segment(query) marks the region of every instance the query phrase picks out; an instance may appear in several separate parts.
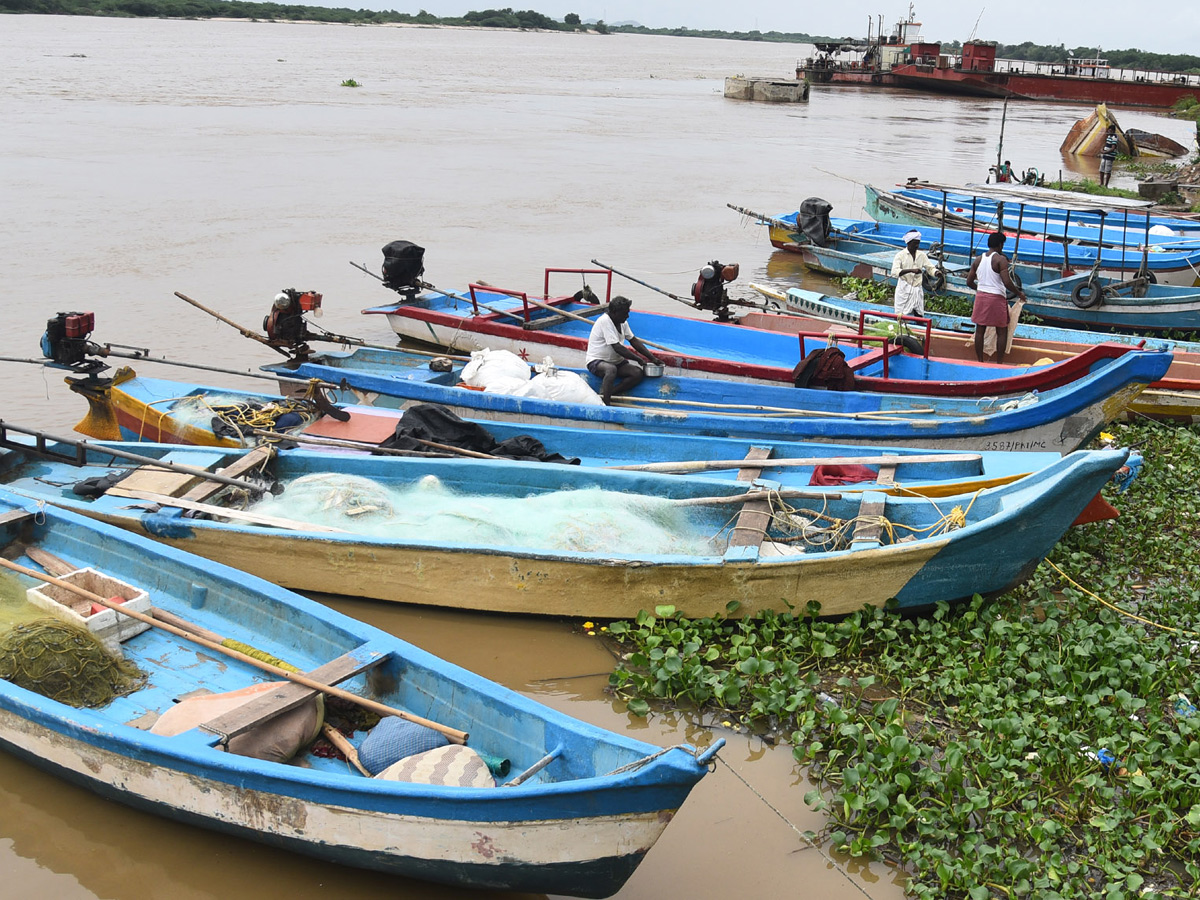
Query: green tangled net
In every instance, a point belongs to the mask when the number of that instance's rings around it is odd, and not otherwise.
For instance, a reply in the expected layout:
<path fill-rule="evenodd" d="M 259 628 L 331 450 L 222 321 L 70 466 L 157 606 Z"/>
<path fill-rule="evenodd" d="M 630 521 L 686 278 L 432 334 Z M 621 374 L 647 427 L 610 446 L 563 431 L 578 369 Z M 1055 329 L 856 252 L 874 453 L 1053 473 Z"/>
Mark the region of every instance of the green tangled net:
<path fill-rule="evenodd" d="M 145 683 L 146 675 L 132 663 L 111 653 L 89 632 L 56 618 L 44 618 L 14 626 L 0 638 L 0 678 L 54 700 L 78 708 L 97 708 L 105 706 L 115 698 L 134 692 Z"/>

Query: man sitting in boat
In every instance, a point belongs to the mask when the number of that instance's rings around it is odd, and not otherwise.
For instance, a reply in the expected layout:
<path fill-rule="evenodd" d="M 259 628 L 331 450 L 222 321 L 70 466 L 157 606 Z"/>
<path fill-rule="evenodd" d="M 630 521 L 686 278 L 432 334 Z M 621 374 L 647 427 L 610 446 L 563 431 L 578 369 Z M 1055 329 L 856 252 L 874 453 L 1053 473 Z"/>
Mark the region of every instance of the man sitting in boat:
<path fill-rule="evenodd" d="M 914 229 L 904 234 L 905 247 L 895 255 L 890 274 L 897 279 L 894 300 L 894 308 L 897 315 L 924 316 L 923 274 L 934 276 L 936 271 L 926 253 L 919 249 L 922 235 L 919 231 Z"/>
<path fill-rule="evenodd" d="M 632 331 L 628 323 L 631 301 L 622 295 L 612 299 L 606 312 L 597 319 L 590 332 L 586 357 L 586 366 L 589 372 L 601 379 L 600 395 L 605 405 L 611 405 L 611 395 L 625 393 L 638 385 L 644 377 L 642 366 L 643 359 L 657 365 L 664 365 Z M 626 339 L 633 349 L 624 346 Z"/>

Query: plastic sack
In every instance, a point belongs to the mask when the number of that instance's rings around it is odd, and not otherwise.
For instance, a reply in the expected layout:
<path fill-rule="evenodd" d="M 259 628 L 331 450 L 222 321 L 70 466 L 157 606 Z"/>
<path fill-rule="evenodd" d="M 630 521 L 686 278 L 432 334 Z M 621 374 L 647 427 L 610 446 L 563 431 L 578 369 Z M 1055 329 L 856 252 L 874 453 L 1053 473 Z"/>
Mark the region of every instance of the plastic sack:
<path fill-rule="evenodd" d="M 471 748 L 461 745 L 452 744 L 406 757 L 388 767 L 373 777 L 384 780 L 467 787 L 495 787 L 495 781 L 483 757 Z"/>
<path fill-rule="evenodd" d="M 602 399 L 581 376 L 574 372 L 557 370 L 553 372 L 546 372 L 536 376 L 514 393 L 520 396 L 585 405 L 603 405 Z"/>
<path fill-rule="evenodd" d="M 523 379 L 502 375 L 489 378 L 483 389 L 485 393 L 492 393 L 508 395 L 524 395 L 525 390 L 530 383 L 530 379 Z"/>
<path fill-rule="evenodd" d="M 277 762 L 286 762 L 319 735 L 324 718 L 324 696 L 319 695 L 293 709 L 280 714 L 231 739 L 228 744 L 228 751 L 236 755 Z M 184 699 L 164 712 L 150 729 L 151 733 L 167 736 L 180 734 L 246 704 L 264 693 L 286 686 L 289 682 L 261 682 L 233 692 L 200 695 Z"/>
<path fill-rule="evenodd" d="M 359 749 L 359 759 L 365 769 L 376 776 L 397 762 L 408 757 L 447 745 L 448 741 L 444 735 L 426 726 L 395 716 L 385 716 L 367 735 Z"/>
<path fill-rule="evenodd" d="M 1010 307 L 1005 351 L 1006 355 L 1011 352 L 1014 335 L 1025 301 L 1019 300 Z M 986 327 L 983 348 L 985 356 L 995 356 L 997 348 L 997 330 L 993 327 Z"/>
<path fill-rule="evenodd" d="M 530 379 L 530 366 L 516 354 L 506 350 L 484 349 L 472 352 L 470 361 L 463 368 L 460 380 L 470 386 L 487 388 L 491 381 L 500 377 L 525 381 Z"/>

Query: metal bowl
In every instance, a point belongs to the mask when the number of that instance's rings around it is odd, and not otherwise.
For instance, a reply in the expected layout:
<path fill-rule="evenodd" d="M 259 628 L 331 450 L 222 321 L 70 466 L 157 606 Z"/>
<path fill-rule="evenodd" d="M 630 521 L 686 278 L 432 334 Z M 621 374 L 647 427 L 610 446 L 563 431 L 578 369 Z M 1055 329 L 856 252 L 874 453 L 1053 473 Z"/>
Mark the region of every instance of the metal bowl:
<path fill-rule="evenodd" d="M 648 378 L 658 378 L 663 376 L 664 372 L 664 366 L 659 364 L 651 363 L 644 363 L 643 368 L 644 376 Z"/>

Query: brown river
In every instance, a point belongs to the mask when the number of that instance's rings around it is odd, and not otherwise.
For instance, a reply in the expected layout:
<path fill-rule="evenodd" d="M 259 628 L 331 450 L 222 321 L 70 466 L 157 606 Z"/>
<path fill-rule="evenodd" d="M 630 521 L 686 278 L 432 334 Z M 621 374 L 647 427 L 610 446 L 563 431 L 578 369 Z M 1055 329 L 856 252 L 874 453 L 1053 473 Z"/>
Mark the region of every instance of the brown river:
<path fill-rule="evenodd" d="M 891 90 L 814 88 L 809 104 L 754 104 L 723 99 L 725 75 L 788 76 L 810 47 L 653 37 L 262 23 L 4 16 L 0 18 L 0 289 L 3 293 L 2 357 L 35 358 L 46 320 L 59 310 L 94 310 L 97 341 L 148 348 L 159 356 L 247 371 L 268 360 L 260 347 L 172 296 L 179 290 L 246 326 L 258 328 L 274 294 L 284 287 L 318 290 L 326 297 L 322 327 L 382 343 L 390 338 L 382 319 L 358 314 L 393 297 L 349 261 L 378 268 L 384 243 L 405 238 L 426 247 L 426 280 L 449 289 L 477 280 L 539 292 L 545 267 L 584 267 L 593 257 L 674 293 L 686 295 L 699 267 L 713 258 L 742 265 L 734 295 L 752 297 L 749 282 L 828 288 L 725 204 L 772 214 L 791 212 L 808 196 L 824 197 L 844 216 L 862 216 L 863 183 L 891 184 L 911 176 L 955 182 L 982 181 L 997 152 L 1003 112 L 1000 102 L 939 98 Z M 465 614 L 321 597 L 334 606 L 574 716 L 663 745 L 728 738 L 722 764 L 698 788 L 619 896 L 625 898 L 803 895 L 826 898 L 900 899 L 903 877 L 884 864 L 866 865 L 809 848 L 797 832 L 822 825 L 802 800 L 810 784 L 785 747 L 771 747 L 712 716 L 661 714 L 633 718 L 604 690 L 614 657 L 577 622 Z M 0 755 L 0 896 L 75 898 L 449 898 L 462 892 L 327 865 L 128 810 Z M 1057 148 L 1085 107 L 1012 104 L 1004 120 L 1004 155 L 1019 169 L 1093 171 Z M 4 361 L 2 419 L 66 435 L 85 410 L 55 370 Z M 1120 123 L 1191 142 L 1191 125 L 1144 112 L 1121 111 Z M 661 294 L 620 279 L 615 287 L 643 308 L 680 313 L 685 309 Z M 195 381 L 248 389 L 258 384 L 235 375 L 204 374 Z M 145 364 L 147 374 L 188 379 L 187 370 Z M 560 276 L 552 291 L 573 292 L 580 276 Z"/>

